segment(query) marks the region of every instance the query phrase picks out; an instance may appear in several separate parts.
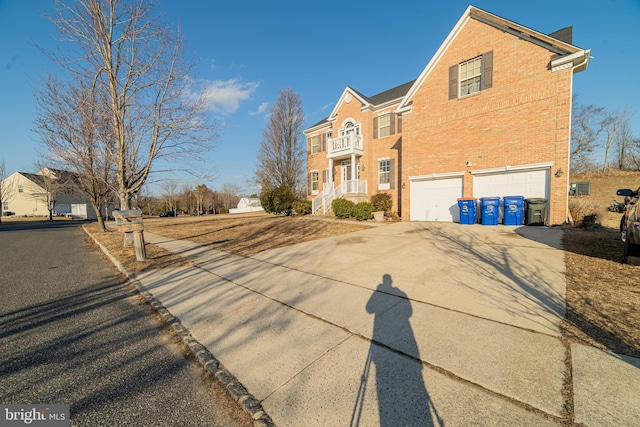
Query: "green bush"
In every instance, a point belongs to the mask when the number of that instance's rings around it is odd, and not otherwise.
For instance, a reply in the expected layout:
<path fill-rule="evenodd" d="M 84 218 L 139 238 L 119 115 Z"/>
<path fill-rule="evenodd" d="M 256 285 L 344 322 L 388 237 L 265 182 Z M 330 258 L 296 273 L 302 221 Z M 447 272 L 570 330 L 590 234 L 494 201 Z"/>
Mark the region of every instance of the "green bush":
<path fill-rule="evenodd" d="M 372 219 L 373 205 L 368 202 L 360 202 L 355 205 L 353 211 L 353 215 L 357 220 L 362 221 Z"/>
<path fill-rule="evenodd" d="M 377 193 L 371 197 L 371 203 L 373 206 L 373 211 L 381 211 L 388 212 L 391 210 L 393 203 L 391 194 L 386 193 Z"/>
<path fill-rule="evenodd" d="M 281 186 L 271 190 L 263 191 L 260 196 L 261 204 L 265 212 L 269 213 L 289 215 L 292 213 L 292 207 L 295 200 L 294 192 L 288 186 Z"/>
<path fill-rule="evenodd" d="M 301 216 L 311 214 L 312 208 L 312 201 L 305 200 L 303 201 L 295 201 L 292 206 L 292 215 Z"/>
<path fill-rule="evenodd" d="M 342 198 L 333 200 L 332 205 L 332 209 L 335 215 L 340 218 L 347 218 L 352 217 L 355 205 L 353 202 Z"/>

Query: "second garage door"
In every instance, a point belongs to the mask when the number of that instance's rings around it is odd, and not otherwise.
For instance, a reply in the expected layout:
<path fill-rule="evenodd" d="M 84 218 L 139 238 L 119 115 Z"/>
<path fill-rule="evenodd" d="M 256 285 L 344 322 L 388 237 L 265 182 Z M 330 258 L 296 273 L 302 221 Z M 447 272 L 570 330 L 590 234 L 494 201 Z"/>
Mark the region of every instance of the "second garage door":
<path fill-rule="evenodd" d="M 457 199 L 463 196 L 463 178 L 461 177 L 434 179 L 422 179 L 418 178 L 410 179 L 410 213 L 411 221 L 434 221 L 455 222 L 459 222 L 459 211 L 457 203 Z"/>
<path fill-rule="evenodd" d="M 473 191 L 474 197 L 479 198 L 486 197 L 523 196 L 526 198 L 548 198 L 549 178 L 549 169 L 538 169 L 536 170 L 519 171 L 483 174 L 474 176 Z"/>

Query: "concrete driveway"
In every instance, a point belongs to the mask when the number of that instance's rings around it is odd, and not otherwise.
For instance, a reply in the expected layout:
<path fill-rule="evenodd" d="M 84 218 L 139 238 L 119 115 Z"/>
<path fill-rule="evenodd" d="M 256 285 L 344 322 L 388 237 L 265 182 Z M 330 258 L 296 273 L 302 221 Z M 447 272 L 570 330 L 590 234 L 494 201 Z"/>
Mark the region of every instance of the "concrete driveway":
<path fill-rule="evenodd" d="M 152 293 L 252 393 L 278 426 L 512 425 L 527 426 L 555 425 L 577 422 L 589 425 L 624 425 L 638 419 L 640 404 L 640 363 L 576 344 L 568 345 L 561 339 L 558 326 L 565 312 L 564 254 L 560 248 L 562 230 L 541 227 L 496 227 L 442 223 L 400 223 L 263 252 L 247 259 L 145 232 L 145 239 L 192 261 L 196 266 L 144 272 L 138 278 L 143 289 Z M 563 393 L 567 387 L 574 389 L 572 395 Z"/>

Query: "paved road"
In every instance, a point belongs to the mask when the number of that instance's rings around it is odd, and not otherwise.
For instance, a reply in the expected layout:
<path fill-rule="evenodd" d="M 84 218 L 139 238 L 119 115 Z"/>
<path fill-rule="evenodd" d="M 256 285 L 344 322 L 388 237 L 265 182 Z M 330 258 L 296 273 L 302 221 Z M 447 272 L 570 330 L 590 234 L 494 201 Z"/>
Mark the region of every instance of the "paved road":
<path fill-rule="evenodd" d="M 1 224 L 0 230 L 0 403 L 45 404 L 70 404 L 72 426 L 120 425 L 189 426 L 229 426 L 252 425 L 251 421 L 227 396 L 205 379 L 203 372 L 195 362 L 185 357 L 161 324 L 123 282 L 122 277 L 85 240 L 79 223 L 56 222 L 52 223 L 19 225 Z"/>

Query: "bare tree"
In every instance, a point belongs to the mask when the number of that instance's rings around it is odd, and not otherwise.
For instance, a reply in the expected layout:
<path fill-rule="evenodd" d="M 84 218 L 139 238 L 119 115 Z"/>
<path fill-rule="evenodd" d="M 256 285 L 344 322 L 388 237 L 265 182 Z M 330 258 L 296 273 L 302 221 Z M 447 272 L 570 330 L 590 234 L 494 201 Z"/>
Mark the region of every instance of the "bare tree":
<path fill-rule="evenodd" d="M 628 121 L 631 114 L 631 110 L 627 107 L 620 111 L 618 110 L 613 113 L 607 113 L 603 121 L 603 128 L 606 135 L 606 139 L 604 143 L 605 152 L 604 153 L 604 157 L 603 170 L 608 170 L 610 166 L 609 161 L 609 154 L 614 142 L 619 141 L 619 133 L 621 129 Z"/>
<path fill-rule="evenodd" d="M 620 125 L 619 130 L 616 135 L 615 145 L 617 153 L 616 162 L 618 169 L 625 170 L 634 168 L 637 164 L 635 160 L 638 156 L 640 147 L 637 144 L 637 138 L 634 138 L 628 120 L 623 120 Z"/>
<path fill-rule="evenodd" d="M 0 160 L 0 224 L 2 221 L 2 217 L 4 213 L 4 204 L 9 202 L 12 198 L 14 193 L 14 186 L 10 183 L 6 181 L 8 177 L 4 159 Z"/>
<path fill-rule="evenodd" d="M 193 193 L 196 200 L 197 210 L 197 214 L 199 217 L 203 211 L 203 206 L 204 200 L 207 195 L 210 191 L 205 184 L 200 184 L 194 188 Z"/>
<path fill-rule="evenodd" d="M 281 90 L 277 102 L 271 106 L 267 125 L 263 132 L 257 158 L 257 163 L 254 173 L 256 183 L 261 186 L 263 191 L 272 189 L 282 186 L 286 186 L 298 193 L 302 191 L 305 184 L 304 178 L 305 166 L 305 156 L 303 130 L 305 118 L 301 98 L 291 89 L 291 88 Z"/>
<path fill-rule="evenodd" d="M 101 231 L 107 231 L 101 211 L 102 206 L 110 203 L 115 186 L 115 176 L 112 165 L 111 158 L 107 153 L 114 148 L 109 146 L 112 141 L 109 133 L 110 129 L 104 113 L 105 105 L 104 100 L 96 90 L 85 86 L 82 82 L 74 82 L 67 85 L 49 76 L 37 93 L 38 116 L 36 120 L 36 129 L 47 151 L 48 162 L 56 165 L 75 174 L 75 179 L 80 191 L 84 193 L 95 212 Z"/>
<path fill-rule="evenodd" d="M 171 30 L 154 11 L 154 2 L 131 0 L 78 0 L 72 3 L 56 0 L 56 13 L 48 18 L 57 28 L 61 41 L 68 42 L 55 52 L 49 52 L 48 56 L 71 74 L 71 78 L 103 96 L 102 103 L 103 119 L 107 121 L 109 132 L 103 139 L 105 151 L 114 167 L 118 194 L 121 209 L 129 209 L 132 196 L 140 190 L 152 170 L 154 162 L 162 158 L 171 160 L 173 164 L 199 159 L 198 154 L 211 149 L 218 136 L 220 126 L 208 119 L 203 96 L 193 96 L 195 92 L 204 93 L 194 88 L 193 65 L 184 59 L 184 43 L 180 34 Z"/>
<path fill-rule="evenodd" d="M 241 189 L 239 185 L 229 183 L 225 183 L 222 187 L 222 190 L 219 192 L 221 205 L 227 212 L 232 208 L 236 207 L 240 199 L 240 194 Z"/>
<path fill-rule="evenodd" d="M 166 205 L 167 205 L 170 210 L 177 212 L 178 186 L 178 182 L 174 179 L 166 179 L 161 186 L 162 196 Z"/>
<path fill-rule="evenodd" d="M 605 112 L 604 108 L 593 105 L 583 105 L 576 102 L 576 98 L 574 95 L 574 101 L 572 118 L 571 149 L 570 156 L 571 168 L 577 172 L 586 170 L 593 166 L 593 151 L 598 147 L 600 135 L 603 130 L 605 123 Z"/>

